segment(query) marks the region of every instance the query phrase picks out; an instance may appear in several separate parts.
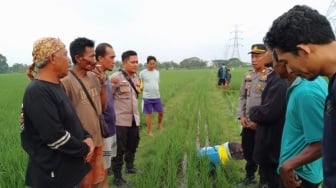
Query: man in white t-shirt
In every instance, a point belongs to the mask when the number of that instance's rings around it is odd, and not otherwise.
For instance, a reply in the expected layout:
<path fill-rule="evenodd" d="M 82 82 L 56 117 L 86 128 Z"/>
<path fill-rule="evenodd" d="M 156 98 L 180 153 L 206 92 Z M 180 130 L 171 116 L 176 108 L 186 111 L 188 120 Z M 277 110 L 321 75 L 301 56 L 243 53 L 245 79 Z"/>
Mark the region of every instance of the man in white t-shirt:
<path fill-rule="evenodd" d="M 153 56 L 148 56 L 147 59 L 147 69 L 142 70 L 139 74 L 141 80 L 143 84 L 143 111 L 146 115 L 146 119 L 147 131 L 148 135 L 153 136 L 152 123 L 152 119 L 151 115 L 153 111 L 158 112 L 158 114 L 157 129 L 162 130 L 163 109 L 160 97 L 159 86 L 160 76 L 159 71 L 155 69 L 156 65 L 156 58 Z"/>

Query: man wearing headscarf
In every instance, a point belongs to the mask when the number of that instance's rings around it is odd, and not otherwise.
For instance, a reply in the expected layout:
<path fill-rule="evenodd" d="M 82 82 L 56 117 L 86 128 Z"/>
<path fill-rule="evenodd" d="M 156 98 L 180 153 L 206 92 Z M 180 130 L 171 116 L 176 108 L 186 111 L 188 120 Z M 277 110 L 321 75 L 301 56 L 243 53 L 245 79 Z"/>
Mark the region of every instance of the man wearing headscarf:
<path fill-rule="evenodd" d="M 33 55 L 33 63 L 28 70 L 27 74 L 31 81 L 24 93 L 22 109 L 23 121 L 21 121 L 21 142 L 23 149 L 27 152 L 29 157 L 25 183 L 28 186 L 36 188 L 56 188 L 61 187 L 68 188 L 77 186 L 81 180 L 90 171 L 90 166 L 87 162 L 92 156 L 94 146 L 90 135 L 83 129 L 80 121 L 69 99 L 60 85 L 60 78 L 66 76 L 68 71 L 69 60 L 65 46 L 60 39 L 48 37 L 37 40 L 34 44 L 32 55 Z"/>

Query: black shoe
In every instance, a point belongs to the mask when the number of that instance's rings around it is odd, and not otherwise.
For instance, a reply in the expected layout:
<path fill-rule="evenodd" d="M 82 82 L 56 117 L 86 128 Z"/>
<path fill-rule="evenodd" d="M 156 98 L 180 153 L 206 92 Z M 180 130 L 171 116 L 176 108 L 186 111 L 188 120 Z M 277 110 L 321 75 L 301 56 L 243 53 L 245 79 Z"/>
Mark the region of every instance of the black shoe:
<path fill-rule="evenodd" d="M 125 171 L 126 174 L 140 174 L 144 173 L 140 170 L 133 167 L 134 168 L 126 168 Z"/>
<path fill-rule="evenodd" d="M 256 181 L 254 176 L 249 176 L 245 177 L 245 178 L 240 184 L 241 186 L 245 186 L 253 184 L 256 184 L 258 182 Z"/>
<path fill-rule="evenodd" d="M 116 178 L 114 179 L 113 180 L 113 184 L 118 187 L 131 186 L 131 184 L 122 178 Z"/>

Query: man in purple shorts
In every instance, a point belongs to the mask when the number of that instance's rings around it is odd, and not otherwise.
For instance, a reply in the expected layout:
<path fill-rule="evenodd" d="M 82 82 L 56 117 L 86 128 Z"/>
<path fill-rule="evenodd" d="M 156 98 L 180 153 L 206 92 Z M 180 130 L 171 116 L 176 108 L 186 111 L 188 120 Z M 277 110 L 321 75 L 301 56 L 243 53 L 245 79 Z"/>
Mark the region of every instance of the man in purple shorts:
<path fill-rule="evenodd" d="M 163 109 L 160 97 L 159 86 L 160 75 L 158 70 L 155 69 L 156 63 L 156 58 L 153 56 L 148 56 L 147 59 L 147 69 L 142 70 L 139 74 L 141 80 L 143 85 L 143 111 L 146 115 L 146 119 L 147 131 L 148 135 L 153 136 L 152 125 L 152 119 L 151 115 L 153 111 L 158 112 L 157 128 L 162 130 Z"/>

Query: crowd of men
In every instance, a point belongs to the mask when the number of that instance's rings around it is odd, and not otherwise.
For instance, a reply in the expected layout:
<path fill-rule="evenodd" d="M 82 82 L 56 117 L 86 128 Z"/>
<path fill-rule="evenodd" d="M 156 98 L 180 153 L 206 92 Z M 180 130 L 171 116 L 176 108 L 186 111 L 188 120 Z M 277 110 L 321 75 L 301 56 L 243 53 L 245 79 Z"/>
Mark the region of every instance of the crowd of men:
<path fill-rule="evenodd" d="M 70 43 L 70 50 L 71 62 L 68 56 L 65 44 L 60 39 L 51 37 L 37 39 L 33 47 L 33 62 L 26 74 L 32 80 L 25 90 L 22 107 L 21 128 L 21 142 L 23 149 L 27 152 L 29 157 L 25 181 L 26 186 L 35 188 L 44 187 L 58 187 L 71 188 L 76 187 L 91 188 L 100 186 L 104 188 L 108 188 L 108 176 L 109 172 L 113 173 L 113 185 L 118 186 L 126 186 L 131 184 L 122 177 L 122 168 L 125 161 L 125 173 L 130 174 L 142 173 L 134 165 L 135 155 L 140 139 L 139 131 L 140 121 L 138 106 L 138 98 L 143 88 L 146 94 L 144 107 L 148 126 L 152 111 L 157 111 L 159 115 L 158 128 L 162 130 L 162 122 L 163 112 L 159 92 L 159 73 L 155 68 L 156 60 L 154 56 L 150 56 L 148 70 L 143 76 L 143 85 L 137 73 L 138 69 L 138 57 L 135 51 L 129 50 L 122 53 L 122 68 L 108 77 L 107 72 L 113 70 L 114 65 L 115 53 L 111 45 L 107 43 L 98 44 L 96 48 L 93 40 L 83 37 L 77 38 Z M 107 134 L 102 133 L 102 127 L 107 123 Z M 70 61 L 73 65 L 69 71 Z"/>
<path fill-rule="evenodd" d="M 121 54 L 123 68 L 109 76 L 105 72 L 113 69 L 115 53 L 111 45 L 107 43 L 99 44 L 96 48 L 92 40 L 85 38 L 77 38 L 70 43 L 70 60 L 64 43 L 59 38 L 47 37 L 36 40 L 33 49 L 33 63 L 26 74 L 32 80 L 25 91 L 22 107 L 21 134 L 21 145 L 29 155 L 25 184 L 30 187 L 108 187 L 107 175 L 110 169 L 114 176 L 113 185 L 124 186 L 130 184 L 122 178 L 122 168 L 125 161 L 125 174 L 142 173 L 134 165 L 135 154 L 139 143 L 139 125 L 138 96 L 144 89 L 145 94 L 143 111 L 146 115 L 147 133 L 153 135 L 151 116 L 153 111 L 158 112 L 158 129 L 162 129 L 162 106 L 158 90 L 159 74 L 154 68 L 156 60 L 153 56 L 147 58 L 148 69 L 138 76 L 138 55 L 132 49 Z M 253 69 L 245 74 L 241 85 L 238 112 L 238 118 L 242 127 L 242 145 L 246 162 L 245 170 L 246 175 L 241 185 L 256 184 L 255 173 L 259 168 L 259 180 L 258 187 L 269 188 L 287 187 L 318 188 L 323 181 L 323 188 L 336 188 L 336 152 L 335 148 L 336 138 L 336 87 L 335 83 L 336 63 L 336 45 L 335 36 L 327 18 L 310 7 L 297 5 L 275 20 L 264 38 L 264 44 L 253 44 L 250 52 Z M 109 135 L 104 138 L 101 133 L 101 113 L 109 127 Z M 225 84 L 227 72 L 223 71 L 217 74 L 219 79 L 218 85 Z M 325 81 L 321 76 L 329 78 L 329 87 Z M 73 68 L 69 71 L 69 63 L 73 62 Z"/>
<path fill-rule="evenodd" d="M 242 127 L 242 145 L 246 162 L 245 169 L 245 177 L 240 185 L 244 186 L 256 184 L 255 173 L 258 168 L 259 178 L 258 188 L 277 188 L 281 187 L 292 188 L 317 188 L 322 185 L 326 188 L 336 187 L 336 169 L 335 130 L 336 121 L 335 106 L 336 102 L 334 81 L 336 70 L 336 57 L 335 53 L 336 45 L 335 36 L 327 18 L 308 6 L 302 5 L 297 5 L 275 20 L 263 40 L 263 44 L 252 44 L 251 55 L 253 70 L 248 71 L 244 76 L 240 89 L 240 94 L 238 110 L 238 118 Z M 326 80 L 322 76 L 329 79 L 329 87 Z"/>

